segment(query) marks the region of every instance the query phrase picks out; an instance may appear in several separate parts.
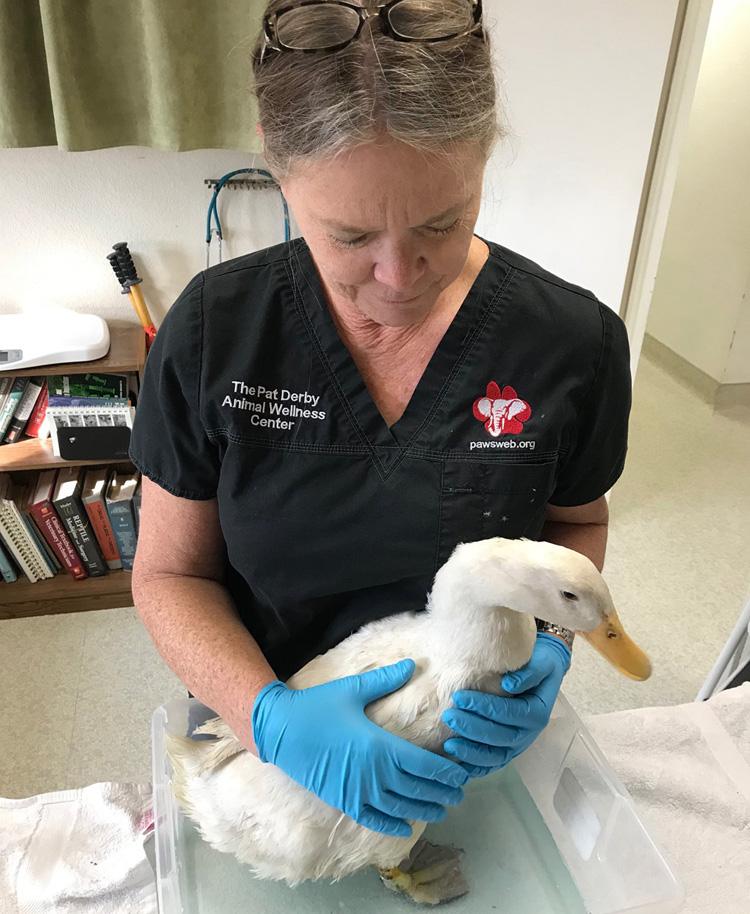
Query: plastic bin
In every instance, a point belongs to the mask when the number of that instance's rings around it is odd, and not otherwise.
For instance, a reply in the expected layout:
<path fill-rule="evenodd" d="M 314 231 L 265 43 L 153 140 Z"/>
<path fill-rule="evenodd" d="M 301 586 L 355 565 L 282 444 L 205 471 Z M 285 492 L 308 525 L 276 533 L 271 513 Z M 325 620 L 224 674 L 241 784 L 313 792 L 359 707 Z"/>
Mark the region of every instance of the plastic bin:
<path fill-rule="evenodd" d="M 428 826 L 425 837 L 434 842 L 464 848 L 463 869 L 470 886 L 469 894 L 448 904 L 450 914 L 489 914 L 493 911 L 532 914 L 667 914 L 681 910 L 684 895 L 682 888 L 636 814 L 633 802 L 569 703 L 560 695 L 550 722 L 533 746 L 510 766 L 487 778 L 474 780 L 466 788 L 464 802 L 437 825 Z M 360 872 L 337 883 L 306 883 L 292 890 L 282 883 L 259 880 L 231 855 L 219 853 L 205 843 L 174 801 L 170 783 L 171 769 L 165 753 L 165 733 L 187 734 L 189 720 L 211 713 L 193 699 L 183 699 L 158 708 L 153 716 L 152 735 L 157 884 L 160 914 L 286 914 L 400 914 L 419 910 L 411 901 L 386 890 L 373 870 Z"/>

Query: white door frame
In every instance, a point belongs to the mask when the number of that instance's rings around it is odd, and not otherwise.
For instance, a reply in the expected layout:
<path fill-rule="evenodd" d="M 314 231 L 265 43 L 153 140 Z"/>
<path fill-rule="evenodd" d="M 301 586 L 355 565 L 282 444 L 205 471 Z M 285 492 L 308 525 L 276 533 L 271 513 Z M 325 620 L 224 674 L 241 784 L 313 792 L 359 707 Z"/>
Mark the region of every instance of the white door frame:
<path fill-rule="evenodd" d="M 620 312 L 627 327 L 631 350 L 631 372 L 634 380 L 640 356 L 678 170 L 680 153 L 684 142 L 701 64 L 713 0 L 681 0 L 677 13 L 675 27 L 643 190 Z"/>

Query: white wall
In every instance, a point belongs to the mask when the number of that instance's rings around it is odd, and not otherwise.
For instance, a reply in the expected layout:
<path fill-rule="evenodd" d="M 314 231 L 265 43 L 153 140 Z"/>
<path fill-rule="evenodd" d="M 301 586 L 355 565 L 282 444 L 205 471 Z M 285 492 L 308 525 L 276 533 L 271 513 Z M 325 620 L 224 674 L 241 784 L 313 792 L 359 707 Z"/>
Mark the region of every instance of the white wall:
<path fill-rule="evenodd" d="M 750 275 L 743 294 L 740 301 L 738 317 L 729 351 L 723 382 L 727 384 L 750 382 Z M 750 262 L 750 249 L 747 256 Z"/>
<path fill-rule="evenodd" d="M 638 210 L 678 3 L 674 0 L 629 0 L 625 3 L 604 3 L 599 0 L 484 0 L 487 19 L 496 22 L 493 37 L 504 82 L 513 137 L 509 149 L 499 151 L 491 164 L 486 201 L 478 231 L 529 256 L 566 279 L 588 288 L 617 311 L 620 307 Z"/>
<path fill-rule="evenodd" d="M 591 289 L 615 309 L 619 306 L 678 0 L 630 0 L 625 4 L 603 4 L 598 0 L 535 0 L 485 0 L 486 18 L 492 32 L 513 132 L 509 145 L 498 151 L 488 166 L 486 198 L 476 231 L 527 255 L 568 279 Z M 187 280 L 205 265 L 204 225 L 209 194 L 202 180 L 251 163 L 249 154 L 227 151 L 165 152 L 134 147 L 68 154 L 53 148 L 0 151 L 0 312 L 27 311 L 49 303 L 108 316 L 134 319 L 105 258 L 113 242 L 127 240 L 144 280 L 143 289 L 157 324 Z M 221 214 L 229 236 L 225 258 L 283 240 L 281 207 L 277 193 L 222 192 Z"/>
<path fill-rule="evenodd" d="M 262 167 L 262 163 L 245 153 L 222 150 L 203 150 L 178 153 L 135 147 L 71 153 L 47 147 L 28 149 L 0 149 L 0 312 L 27 311 L 53 304 L 80 311 L 92 311 L 106 318 L 136 319 L 127 296 L 123 296 L 106 256 L 117 241 L 127 241 L 139 272 L 146 300 L 157 325 L 188 280 L 206 266 L 205 223 L 210 192 L 202 181 L 241 167 Z M 224 259 L 283 241 L 283 210 L 278 191 L 221 191 L 220 214 L 225 232 Z M 217 240 L 212 241 L 211 263 L 218 261 Z"/>
<path fill-rule="evenodd" d="M 712 12 L 687 135 L 682 154 L 646 331 L 719 383 L 750 382 L 750 228 L 750 5 L 744 0 L 715 0 Z"/>

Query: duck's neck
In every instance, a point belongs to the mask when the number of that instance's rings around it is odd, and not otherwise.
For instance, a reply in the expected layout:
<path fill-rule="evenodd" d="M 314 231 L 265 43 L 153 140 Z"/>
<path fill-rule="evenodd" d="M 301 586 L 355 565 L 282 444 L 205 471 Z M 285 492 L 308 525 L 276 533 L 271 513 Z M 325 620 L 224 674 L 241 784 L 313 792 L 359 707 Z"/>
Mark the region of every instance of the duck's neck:
<path fill-rule="evenodd" d="M 426 622 L 426 646 L 441 702 L 448 700 L 454 691 L 465 688 L 497 692 L 501 675 L 507 671 L 517 669 L 529 660 L 536 638 L 535 620 L 530 615 L 514 611 L 501 606 L 490 609 L 480 609 L 467 605 L 467 591 L 464 587 L 452 593 L 448 587 L 432 593 L 428 606 L 429 618 Z"/>

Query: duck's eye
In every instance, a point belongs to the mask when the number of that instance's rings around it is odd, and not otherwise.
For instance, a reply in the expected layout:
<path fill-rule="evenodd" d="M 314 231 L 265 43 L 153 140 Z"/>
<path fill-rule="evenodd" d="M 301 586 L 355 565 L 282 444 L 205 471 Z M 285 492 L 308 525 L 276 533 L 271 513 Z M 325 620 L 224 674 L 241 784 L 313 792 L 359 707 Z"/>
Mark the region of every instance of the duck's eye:
<path fill-rule="evenodd" d="M 561 593 L 563 597 L 567 600 L 576 601 L 580 598 L 574 593 L 566 591 L 562 591 Z"/>

